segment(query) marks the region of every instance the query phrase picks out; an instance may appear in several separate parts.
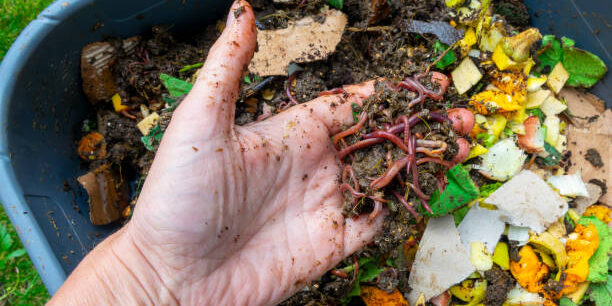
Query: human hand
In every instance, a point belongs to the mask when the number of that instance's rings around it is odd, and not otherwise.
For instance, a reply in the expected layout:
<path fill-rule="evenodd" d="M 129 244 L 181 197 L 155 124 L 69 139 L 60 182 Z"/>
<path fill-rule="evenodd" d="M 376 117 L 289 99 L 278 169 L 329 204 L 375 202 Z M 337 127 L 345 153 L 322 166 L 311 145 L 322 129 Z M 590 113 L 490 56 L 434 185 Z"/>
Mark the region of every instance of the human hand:
<path fill-rule="evenodd" d="M 240 79 L 254 52 L 256 41 L 256 32 L 253 13 L 248 3 L 238 0 L 232 7 L 225 30 L 212 49 L 193 89 L 174 113 L 147 178 L 131 221 L 104 245 L 116 259 L 110 261 L 123 267 L 145 293 L 143 299 L 153 303 L 208 304 L 272 304 L 280 302 L 370 241 L 382 224 L 382 215 L 370 222 L 366 218 L 344 219 L 342 212 L 343 196 L 339 190 L 340 163 L 330 137 L 353 122 L 352 103 L 359 103 L 374 91 L 373 82 L 345 87 L 347 94 L 327 96 L 291 108 L 269 119 L 244 126 L 234 126 L 235 103 Z M 81 266 L 96 265 L 87 259 L 78 269 L 88 271 Z M 74 274 L 66 283 L 74 282 Z"/>

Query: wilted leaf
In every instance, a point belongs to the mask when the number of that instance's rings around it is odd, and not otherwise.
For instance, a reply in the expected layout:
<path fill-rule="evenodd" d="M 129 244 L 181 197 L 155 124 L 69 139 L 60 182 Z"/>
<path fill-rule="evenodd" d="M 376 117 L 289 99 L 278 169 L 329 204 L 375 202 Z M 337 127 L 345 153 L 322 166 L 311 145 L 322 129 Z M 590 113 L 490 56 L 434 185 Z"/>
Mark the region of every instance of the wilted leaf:
<path fill-rule="evenodd" d="M 439 69 L 444 69 L 457 61 L 457 57 L 453 50 L 450 50 L 437 64 L 436 62 L 436 67 Z M 437 56 L 438 56 L 448 49 L 448 46 L 442 43 L 438 40 L 437 40 L 434 46 L 434 51 Z"/>
<path fill-rule="evenodd" d="M 327 2 L 332 6 L 338 9 L 343 9 L 343 0 L 328 0 Z"/>

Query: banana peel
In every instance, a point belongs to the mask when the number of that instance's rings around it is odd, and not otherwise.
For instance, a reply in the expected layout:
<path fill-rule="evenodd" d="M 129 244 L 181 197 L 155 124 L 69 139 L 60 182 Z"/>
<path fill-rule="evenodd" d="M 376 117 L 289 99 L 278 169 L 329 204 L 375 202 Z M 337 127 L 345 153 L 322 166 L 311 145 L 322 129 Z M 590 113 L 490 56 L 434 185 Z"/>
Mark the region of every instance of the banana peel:
<path fill-rule="evenodd" d="M 555 265 L 560 269 L 564 269 L 568 262 L 568 256 L 567 256 L 564 244 L 558 239 L 548 232 L 544 232 L 540 234 L 534 234 L 530 236 L 529 243 L 536 248 L 544 252 L 552 255 L 555 261 Z"/>

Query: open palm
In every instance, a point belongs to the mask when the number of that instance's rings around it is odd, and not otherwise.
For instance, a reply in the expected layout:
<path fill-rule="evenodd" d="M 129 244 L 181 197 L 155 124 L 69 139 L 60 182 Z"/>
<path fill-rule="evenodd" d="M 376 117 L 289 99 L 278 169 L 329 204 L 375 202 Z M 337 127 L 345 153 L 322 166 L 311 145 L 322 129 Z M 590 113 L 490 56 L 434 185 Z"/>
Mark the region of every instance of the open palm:
<path fill-rule="evenodd" d="M 353 122 L 351 104 L 358 103 L 375 90 L 372 82 L 345 88 L 348 94 L 327 96 L 296 106 L 269 119 L 242 127 L 234 125 L 235 102 L 240 77 L 251 58 L 256 44 L 256 30 L 252 11 L 248 3 L 238 1 L 232 7 L 225 31 L 213 47 L 193 89 L 174 114 L 155 159 L 131 221 L 126 229 L 166 286 L 183 303 L 204 304 L 208 302 L 223 304 L 269 304 L 279 302 L 371 240 L 381 224 L 381 216 L 369 223 L 365 218 L 345 220 L 342 214 L 342 195 L 339 191 L 339 160 L 329 137 Z"/>

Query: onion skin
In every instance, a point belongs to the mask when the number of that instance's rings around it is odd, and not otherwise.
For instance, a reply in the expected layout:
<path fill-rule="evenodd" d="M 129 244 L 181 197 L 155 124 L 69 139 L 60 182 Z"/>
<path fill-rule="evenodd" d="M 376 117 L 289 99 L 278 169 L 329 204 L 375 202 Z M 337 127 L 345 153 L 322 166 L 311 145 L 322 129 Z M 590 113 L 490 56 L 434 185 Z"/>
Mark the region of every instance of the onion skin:
<path fill-rule="evenodd" d="M 438 306 L 448 306 L 450 302 L 451 296 L 449 292 L 447 291 L 438 296 L 431 299 L 430 301 L 433 305 Z"/>
<path fill-rule="evenodd" d="M 522 149 L 529 153 L 533 153 L 540 152 L 544 151 L 543 142 L 537 143 L 537 133 L 540 133 L 541 125 L 538 117 L 534 116 L 529 116 L 523 123 L 525 130 L 525 135 L 518 135 L 518 143 L 521 149 Z"/>
<path fill-rule="evenodd" d="M 455 131 L 462 135 L 466 135 L 470 133 L 474 126 L 475 122 L 475 117 L 473 113 L 467 109 L 463 108 L 456 108 L 448 111 L 448 117 L 451 121 Z"/>
<path fill-rule="evenodd" d="M 465 161 L 469 155 L 470 149 L 470 143 L 464 138 L 457 138 L 456 142 L 459 148 L 457 153 L 453 159 L 452 162 L 456 164 L 457 164 L 461 163 Z"/>

